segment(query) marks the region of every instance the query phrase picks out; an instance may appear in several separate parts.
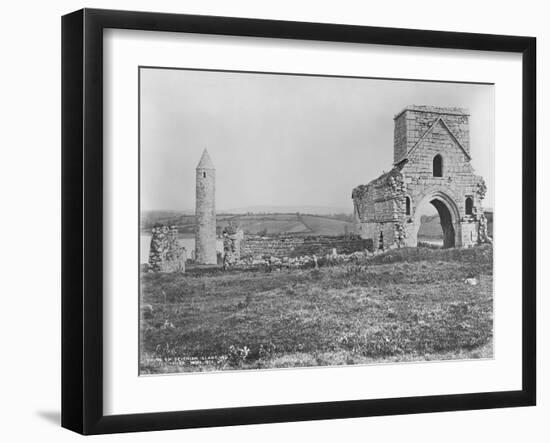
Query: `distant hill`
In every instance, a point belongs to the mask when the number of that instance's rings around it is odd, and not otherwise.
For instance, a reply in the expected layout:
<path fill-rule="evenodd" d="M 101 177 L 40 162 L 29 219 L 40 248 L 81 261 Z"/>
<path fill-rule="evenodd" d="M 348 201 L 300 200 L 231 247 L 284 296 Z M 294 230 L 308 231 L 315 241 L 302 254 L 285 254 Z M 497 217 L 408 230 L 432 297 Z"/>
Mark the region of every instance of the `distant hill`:
<path fill-rule="evenodd" d="M 231 223 L 241 228 L 245 233 L 256 234 L 262 233 L 267 234 L 323 235 L 340 235 L 353 231 L 352 215 L 346 213 L 330 215 L 305 214 L 292 212 L 294 213 L 275 213 L 255 214 L 251 213 L 237 214 L 221 213 L 217 215 L 217 228 L 219 233 Z M 145 211 L 141 218 L 141 229 L 145 232 L 149 231 L 157 223 L 178 226 L 180 234 L 189 235 L 194 234 L 195 226 L 195 216 L 176 211 Z"/>
<path fill-rule="evenodd" d="M 338 235 L 353 232 L 352 214 L 336 213 L 332 215 L 317 215 L 312 213 L 291 212 L 287 213 L 217 213 L 217 228 L 219 233 L 231 223 L 242 228 L 245 233 L 254 234 L 262 233 L 267 234 L 322 235 Z M 195 216 L 186 211 L 163 211 L 143 211 L 141 219 L 141 228 L 143 232 L 148 232 L 157 223 L 168 225 L 176 225 L 182 235 L 192 235 L 195 231 Z M 437 214 L 430 216 L 422 216 L 422 222 L 418 235 L 420 239 L 443 239 L 439 216 Z M 489 235 L 493 236 L 493 212 L 486 211 Z"/>
<path fill-rule="evenodd" d="M 442 239 L 443 235 L 439 215 L 435 214 L 437 215 L 427 216 L 425 215 L 421 217 L 421 226 L 418 233 L 418 238 L 431 239 Z M 485 213 L 488 223 L 488 232 L 491 237 L 493 234 L 493 212 L 486 211 Z"/>
<path fill-rule="evenodd" d="M 352 208 L 307 205 L 301 206 L 281 206 L 259 205 L 252 206 L 237 208 L 226 209 L 220 212 L 235 214 L 271 214 L 275 213 L 284 214 L 295 213 L 319 215 L 346 214 L 352 212 Z"/>

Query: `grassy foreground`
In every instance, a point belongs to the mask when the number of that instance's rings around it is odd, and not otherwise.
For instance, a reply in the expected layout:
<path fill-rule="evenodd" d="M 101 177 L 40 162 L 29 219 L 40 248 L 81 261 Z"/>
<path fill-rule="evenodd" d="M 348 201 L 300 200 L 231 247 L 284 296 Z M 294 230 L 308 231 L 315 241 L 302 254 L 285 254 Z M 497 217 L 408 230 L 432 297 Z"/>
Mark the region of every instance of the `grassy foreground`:
<path fill-rule="evenodd" d="M 470 249 L 433 250 L 422 248 L 394 250 L 360 262 L 316 269 L 286 270 L 267 272 L 263 270 L 222 272 L 216 269 L 208 272 L 180 274 L 143 274 L 141 282 L 141 374 L 238 369 L 295 367 L 371 363 L 375 362 L 487 358 L 492 357 L 493 305 L 492 288 L 492 248 L 487 246 Z M 475 278 L 479 284 L 472 285 L 465 282 L 466 278 Z"/>

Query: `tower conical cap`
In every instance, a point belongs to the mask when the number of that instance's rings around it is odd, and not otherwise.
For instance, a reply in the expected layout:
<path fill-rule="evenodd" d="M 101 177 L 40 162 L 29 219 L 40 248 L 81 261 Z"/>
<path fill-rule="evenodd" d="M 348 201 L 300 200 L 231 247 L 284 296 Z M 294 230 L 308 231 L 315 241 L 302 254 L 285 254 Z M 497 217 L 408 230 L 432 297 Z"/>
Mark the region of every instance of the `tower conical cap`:
<path fill-rule="evenodd" d="M 196 168 L 197 169 L 215 169 L 215 168 L 209 155 L 207 149 L 204 149 L 200 160 Z"/>

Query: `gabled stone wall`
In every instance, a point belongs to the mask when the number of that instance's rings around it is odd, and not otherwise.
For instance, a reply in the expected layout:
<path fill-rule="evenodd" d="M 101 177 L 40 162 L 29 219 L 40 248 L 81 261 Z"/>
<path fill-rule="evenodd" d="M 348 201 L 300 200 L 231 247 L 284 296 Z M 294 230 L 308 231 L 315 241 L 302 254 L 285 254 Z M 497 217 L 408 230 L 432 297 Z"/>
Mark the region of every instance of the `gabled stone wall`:
<path fill-rule="evenodd" d="M 411 199 L 411 205 L 414 210 L 421 201 L 422 197 L 431 189 L 444 189 L 454 201 L 461 215 L 465 215 L 465 200 L 468 195 L 474 200 L 474 206 L 480 208 L 482 203 L 477 193 L 478 188 L 483 179 L 475 174 L 468 158 L 456 143 L 443 122 L 438 122 L 425 137 L 418 147 L 411 153 L 402 168 L 402 172 L 407 194 Z M 443 157 L 443 177 L 433 177 L 433 158 L 439 154 Z"/>
<path fill-rule="evenodd" d="M 407 107 L 394 117 L 395 126 L 394 133 L 394 162 L 400 161 L 420 139 L 437 119 L 441 117 L 449 127 L 468 154 L 470 150 L 469 131 L 469 112 L 465 109 L 461 108 L 425 106 L 412 105 Z"/>

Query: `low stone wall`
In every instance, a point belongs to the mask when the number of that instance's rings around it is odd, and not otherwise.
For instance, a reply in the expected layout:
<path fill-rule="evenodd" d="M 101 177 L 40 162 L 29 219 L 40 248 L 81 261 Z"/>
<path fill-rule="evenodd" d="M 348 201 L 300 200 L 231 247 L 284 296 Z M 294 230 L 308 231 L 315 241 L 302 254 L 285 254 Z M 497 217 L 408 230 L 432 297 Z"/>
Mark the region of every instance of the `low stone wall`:
<path fill-rule="evenodd" d="M 338 254 L 350 254 L 357 251 L 372 250 L 373 247 L 371 239 L 363 239 L 357 236 L 269 236 L 246 235 L 241 243 L 240 252 L 241 258 L 274 257 L 296 257 L 317 255 L 322 256 L 333 253 L 334 248 Z"/>
<path fill-rule="evenodd" d="M 343 263 L 354 262 L 378 255 L 381 251 L 370 252 L 367 250 L 344 254 L 332 253 L 320 257 L 316 255 L 309 255 L 294 257 L 278 257 L 254 258 L 250 257 L 239 260 L 232 263 L 228 268 L 249 269 L 259 268 L 274 269 L 290 269 L 317 268 L 321 266 L 329 266 Z"/>

